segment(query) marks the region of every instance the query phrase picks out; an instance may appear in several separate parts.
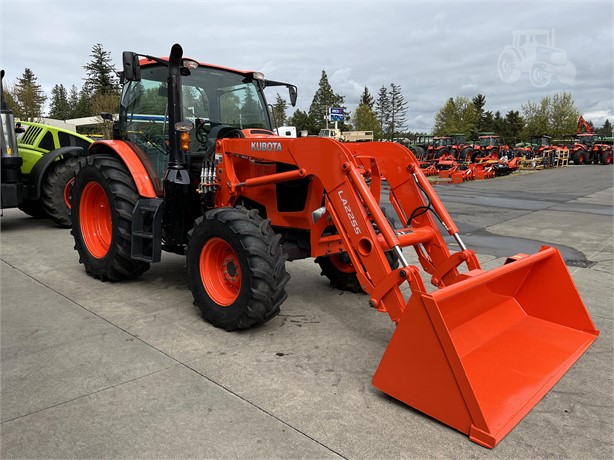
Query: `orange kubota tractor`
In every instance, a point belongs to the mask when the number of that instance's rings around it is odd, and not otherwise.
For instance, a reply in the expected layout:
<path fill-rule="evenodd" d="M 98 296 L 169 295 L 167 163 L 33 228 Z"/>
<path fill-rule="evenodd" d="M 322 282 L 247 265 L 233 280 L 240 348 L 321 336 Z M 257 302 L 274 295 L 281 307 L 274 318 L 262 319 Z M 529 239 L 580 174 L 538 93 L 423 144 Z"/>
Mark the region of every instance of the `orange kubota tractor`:
<path fill-rule="evenodd" d="M 368 294 L 369 305 L 388 314 L 397 327 L 372 381 L 377 388 L 462 432 L 481 445 L 493 447 L 526 415 L 593 342 L 598 334 L 557 249 L 545 247 L 534 255 L 518 254 L 496 270 L 483 271 L 473 251 L 465 247 L 455 225 L 408 149 L 396 143 L 344 144 L 327 138 L 284 138 L 273 135 L 263 89 L 270 86 L 287 86 L 294 105 L 297 93 L 295 86 L 265 79 L 262 74 L 228 69 L 184 59 L 181 46 L 173 45 L 168 59 L 124 52 L 123 91 L 114 140 L 94 142 L 80 164 L 73 189 L 72 202 L 74 245 L 88 274 L 102 280 L 124 280 L 142 275 L 164 250 L 187 255 L 187 270 L 192 294 L 206 321 L 231 331 L 259 325 L 275 317 L 286 297 L 286 260 L 314 257 L 326 275 L 339 287 L 357 286 Z M 409 264 L 401 248 L 414 247 L 420 264 L 438 289 L 428 293 L 417 267 Z M 389 199 L 401 224 L 396 229 L 379 205 L 385 176 L 389 186 Z M 461 248 L 451 254 L 438 227 L 439 221 Z M 400 286 L 408 286 L 412 295 L 406 300 Z"/>

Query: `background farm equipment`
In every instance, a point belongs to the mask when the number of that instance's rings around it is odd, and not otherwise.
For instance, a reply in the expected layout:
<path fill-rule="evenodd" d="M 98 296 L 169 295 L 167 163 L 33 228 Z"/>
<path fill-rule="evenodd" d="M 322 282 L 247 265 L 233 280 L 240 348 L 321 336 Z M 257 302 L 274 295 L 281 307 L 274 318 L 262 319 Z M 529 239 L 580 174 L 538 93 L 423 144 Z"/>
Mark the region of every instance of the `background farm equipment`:
<path fill-rule="evenodd" d="M 534 255 L 518 254 L 490 272 L 482 269 L 474 252 L 466 248 L 455 225 L 410 151 L 399 144 L 374 142 L 343 144 L 327 138 L 284 138 L 273 135 L 263 92 L 268 86 L 288 86 L 292 105 L 296 99 L 295 86 L 265 79 L 262 74 L 205 65 L 183 57 L 182 47 L 174 44 L 168 59 L 124 52 L 123 93 L 115 140 L 95 142 L 81 161 L 73 191 L 73 234 L 80 261 L 91 277 L 117 281 L 140 276 L 161 259 L 162 250 L 186 255 L 188 277 L 195 303 L 210 324 L 230 331 L 260 325 L 277 315 L 286 297 L 286 260 L 313 258 L 334 287 L 366 292 L 370 307 L 387 314 L 397 326 L 372 381 L 377 388 L 462 432 L 481 445 L 493 447 L 520 421 L 595 340 L 597 332 L 557 250 L 545 247 Z M 428 292 L 417 267 L 408 263 L 402 248 L 412 246 L 420 264 L 437 290 Z M 451 254 L 440 230 L 439 222 L 458 245 L 459 251 Z M 381 209 L 384 189 L 395 216 L 389 216 Z"/>
<path fill-rule="evenodd" d="M 570 148 L 570 158 L 573 163 L 577 165 L 584 164 L 600 164 L 607 165 L 612 164 L 613 147 L 611 143 L 606 142 L 604 137 L 593 132 L 593 128 L 588 124 L 581 115 L 578 121 L 578 126 L 576 135 Z"/>
<path fill-rule="evenodd" d="M 17 207 L 24 212 L 34 217 L 49 218 L 62 227 L 71 226 L 70 209 L 70 199 L 78 155 L 87 149 L 92 141 L 88 138 L 71 131 L 39 123 L 21 122 L 22 128 L 17 139 L 13 115 L 3 102 L 2 144 L 3 158 L 2 170 L 4 186 L 2 207 Z"/>

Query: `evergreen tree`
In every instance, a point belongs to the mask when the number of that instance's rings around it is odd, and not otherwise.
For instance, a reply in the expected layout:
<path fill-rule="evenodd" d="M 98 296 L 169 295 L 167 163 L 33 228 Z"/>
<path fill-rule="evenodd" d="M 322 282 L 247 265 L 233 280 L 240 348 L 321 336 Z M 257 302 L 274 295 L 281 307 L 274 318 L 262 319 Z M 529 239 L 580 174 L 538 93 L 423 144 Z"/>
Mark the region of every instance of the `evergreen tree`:
<path fill-rule="evenodd" d="M 475 136 L 476 138 L 478 133 L 485 130 L 483 125 L 485 121 L 485 112 L 484 108 L 486 103 L 486 97 L 482 94 L 478 94 L 472 98 L 472 103 L 476 111 L 476 126 L 474 138 Z"/>
<path fill-rule="evenodd" d="M 104 50 L 101 44 L 98 43 L 92 47 L 91 58 L 90 62 L 83 67 L 86 71 L 87 76 L 84 85 L 91 94 L 101 93 L 105 94 L 110 92 L 115 93 L 119 92 L 119 83 L 116 74 L 116 70 L 112 62 L 110 52 Z"/>
<path fill-rule="evenodd" d="M 61 84 L 57 85 L 57 83 L 52 89 L 51 93 L 51 97 L 49 113 L 49 117 L 57 119 L 64 120 L 71 118 L 71 110 L 68 97 L 68 94 L 65 87 Z"/>
<path fill-rule="evenodd" d="M 614 136 L 613 131 L 612 125 L 608 118 L 606 119 L 602 127 L 596 130 L 596 133 L 607 137 L 611 137 Z"/>
<path fill-rule="evenodd" d="M 380 132 L 383 137 L 386 131 L 390 118 L 390 101 L 387 88 L 383 84 L 378 93 L 378 97 L 375 103 L 375 112 L 379 121 L 380 127 Z"/>
<path fill-rule="evenodd" d="M 22 76 L 18 78 L 14 87 L 13 96 L 19 110 L 14 114 L 23 119 L 28 121 L 32 121 L 42 116 L 42 109 L 47 97 L 41 87 L 37 82 L 37 78 L 29 68 L 26 68 Z"/>
<path fill-rule="evenodd" d="M 503 138 L 504 143 L 508 145 L 513 146 L 521 140 L 521 134 L 524 128 L 524 120 L 520 115 L 519 111 L 510 110 L 506 115 L 504 119 L 504 123 L 505 129 L 501 134 Z"/>
<path fill-rule="evenodd" d="M 388 128 L 388 132 L 390 136 L 390 140 L 394 139 L 396 133 L 401 132 L 405 129 L 406 119 L 407 103 L 404 99 L 400 85 L 392 83 L 390 85 L 389 97 L 390 107 L 390 120 Z"/>
<path fill-rule="evenodd" d="M 297 109 L 291 117 L 287 121 L 290 126 L 295 126 L 298 132 L 303 131 L 307 131 L 313 133 L 317 131 L 314 126 L 311 118 L 308 113 Z"/>
<path fill-rule="evenodd" d="M 318 89 L 316 91 L 308 112 L 314 127 L 314 131 L 311 132 L 315 134 L 325 127 L 329 108 L 333 107 L 344 108 L 344 97 L 339 95 L 334 92 L 328 80 L 327 73 L 323 69 Z M 350 113 L 346 112 L 346 117 L 348 117 Z"/>
<path fill-rule="evenodd" d="M 493 130 L 496 135 L 503 136 L 506 128 L 505 126 L 505 122 L 502 116 L 501 115 L 500 111 L 496 111 L 494 115 L 493 126 Z"/>
<path fill-rule="evenodd" d="M 75 84 L 73 84 L 70 89 L 68 96 L 69 114 L 68 118 L 77 118 L 76 113 L 79 100 L 79 92 Z"/>
<path fill-rule="evenodd" d="M 286 114 L 287 107 L 287 103 L 277 92 L 276 97 L 276 101 L 272 108 L 273 121 L 278 127 L 285 126 L 287 117 Z"/>
<path fill-rule="evenodd" d="M 373 110 L 375 102 L 374 98 L 373 97 L 369 92 L 367 87 L 365 86 L 364 90 L 361 96 L 359 104 L 364 104 L 368 106 L 371 110 Z"/>
<path fill-rule="evenodd" d="M 92 106 L 92 95 L 86 87 L 86 85 L 84 85 L 79 92 L 78 99 L 76 104 L 74 108 L 73 117 L 78 118 L 91 116 L 93 115 Z"/>

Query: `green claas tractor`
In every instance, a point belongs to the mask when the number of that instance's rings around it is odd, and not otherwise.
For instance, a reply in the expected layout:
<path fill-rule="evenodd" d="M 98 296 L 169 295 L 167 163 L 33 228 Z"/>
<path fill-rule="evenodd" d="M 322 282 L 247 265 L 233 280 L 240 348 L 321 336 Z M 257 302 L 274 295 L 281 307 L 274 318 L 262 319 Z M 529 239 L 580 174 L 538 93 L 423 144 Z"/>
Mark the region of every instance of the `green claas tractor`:
<path fill-rule="evenodd" d="M 26 122 L 18 122 L 20 127 L 16 129 L 13 112 L 9 109 L 4 98 L 3 89 L 0 89 L 2 96 L 2 129 L 1 133 L 2 167 L 2 196 L 1 209 L 16 207 L 33 217 L 50 218 L 61 227 L 70 227 L 71 223 L 70 197 L 76 169 L 78 155 L 87 150 L 92 140 L 75 132 L 65 129 L 38 123 Z"/>
<path fill-rule="evenodd" d="M 61 227 L 70 227 L 71 223 L 70 212 L 70 199 L 77 163 L 77 156 L 79 152 L 86 151 L 92 142 L 89 138 L 69 130 L 38 123 L 20 122 L 25 128 L 25 132 L 18 137 L 17 145 L 23 164 L 21 169 L 24 182 L 27 187 L 27 193 L 19 207 L 24 212 L 35 217 L 50 218 Z"/>

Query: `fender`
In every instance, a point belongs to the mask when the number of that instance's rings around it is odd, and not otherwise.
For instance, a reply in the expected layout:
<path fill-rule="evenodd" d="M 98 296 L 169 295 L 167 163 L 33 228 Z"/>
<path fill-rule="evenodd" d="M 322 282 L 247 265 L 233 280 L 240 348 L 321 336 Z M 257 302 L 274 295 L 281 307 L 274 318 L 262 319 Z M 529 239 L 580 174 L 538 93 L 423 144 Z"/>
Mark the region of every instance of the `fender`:
<path fill-rule="evenodd" d="M 118 155 L 122 160 L 128 169 L 134 181 L 140 196 L 148 198 L 156 198 L 163 193 L 160 180 L 145 153 L 128 142 L 119 140 L 101 140 L 91 144 L 86 155 L 105 153 L 109 153 L 109 150 Z"/>
<path fill-rule="evenodd" d="M 35 200 L 40 199 L 40 193 L 43 179 L 50 165 L 59 157 L 79 157 L 84 151 L 83 147 L 75 146 L 68 146 L 53 150 L 52 150 L 42 156 L 33 166 L 28 176 L 27 191 L 29 199 Z"/>

